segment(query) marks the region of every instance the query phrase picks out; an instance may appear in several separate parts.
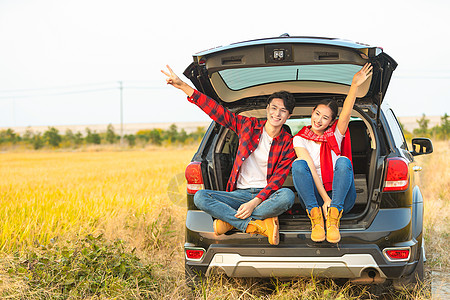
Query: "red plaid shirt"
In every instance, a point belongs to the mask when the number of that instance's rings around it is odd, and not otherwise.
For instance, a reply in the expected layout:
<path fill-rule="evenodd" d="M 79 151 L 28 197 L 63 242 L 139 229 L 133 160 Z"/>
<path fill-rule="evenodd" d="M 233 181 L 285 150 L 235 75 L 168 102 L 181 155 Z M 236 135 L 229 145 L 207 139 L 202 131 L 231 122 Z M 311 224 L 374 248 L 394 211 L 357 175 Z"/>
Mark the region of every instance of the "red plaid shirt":
<path fill-rule="evenodd" d="M 266 120 L 259 120 L 253 117 L 246 117 L 234 114 L 207 96 L 195 90 L 192 96 L 187 99 L 197 105 L 215 121 L 237 133 L 239 138 L 239 144 L 235 160 L 227 186 L 226 190 L 231 191 L 236 190 L 236 185 L 240 169 L 243 163 L 258 146 L 260 139 Z M 281 188 L 290 170 L 292 162 L 296 157 L 292 144 L 292 137 L 283 127 L 280 134 L 273 139 L 269 153 L 267 169 L 267 186 L 261 190 L 257 197 L 264 201 L 275 191 Z"/>

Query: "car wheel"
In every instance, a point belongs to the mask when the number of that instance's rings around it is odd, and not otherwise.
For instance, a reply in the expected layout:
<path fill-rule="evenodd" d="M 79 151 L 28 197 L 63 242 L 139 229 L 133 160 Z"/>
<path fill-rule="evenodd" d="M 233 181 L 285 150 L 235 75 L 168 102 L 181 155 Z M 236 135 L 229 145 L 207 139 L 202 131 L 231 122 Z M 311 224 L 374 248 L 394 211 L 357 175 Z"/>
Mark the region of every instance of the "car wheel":
<path fill-rule="evenodd" d="M 393 280 L 393 287 L 397 290 L 403 290 L 406 288 L 407 290 L 411 290 L 415 288 L 418 284 L 422 284 L 424 281 L 424 250 L 425 249 L 421 248 L 420 255 L 418 262 L 415 269 L 410 275 L 397 279 Z"/>

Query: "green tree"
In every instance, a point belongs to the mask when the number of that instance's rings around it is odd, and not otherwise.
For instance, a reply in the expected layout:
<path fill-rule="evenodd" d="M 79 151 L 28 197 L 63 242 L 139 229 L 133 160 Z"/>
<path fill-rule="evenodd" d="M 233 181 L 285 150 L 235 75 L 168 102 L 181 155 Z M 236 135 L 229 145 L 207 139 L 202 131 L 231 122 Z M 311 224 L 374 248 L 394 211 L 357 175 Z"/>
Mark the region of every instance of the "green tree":
<path fill-rule="evenodd" d="M 185 143 L 188 137 L 188 136 L 185 130 L 183 129 L 181 129 L 180 133 L 179 133 L 177 138 L 179 142 L 184 143 Z"/>
<path fill-rule="evenodd" d="M 150 130 L 139 130 L 136 134 L 136 138 L 144 142 L 145 143 L 149 142 L 150 138 Z"/>
<path fill-rule="evenodd" d="M 442 118 L 441 116 L 441 126 L 442 138 L 446 140 L 447 139 L 449 138 L 450 134 L 450 123 L 449 116 L 446 112 Z"/>
<path fill-rule="evenodd" d="M 114 131 L 114 128 L 111 123 L 107 126 L 106 137 L 106 141 L 111 144 L 115 143 L 117 139 L 117 136 Z"/>
<path fill-rule="evenodd" d="M 154 129 L 150 131 L 149 139 L 151 143 L 157 145 L 161 145 L 162 141 L 162 137 L 161 133 L 162 133 L 161 129 Z"/>
<path fill-rule="evenodd" d="M 83 140 L 82 134 L 80 132 L 74 133 L 69 129 L 67 129 L 63 138 L 70 143 L 75 146 L 80 146 L 78 145 L 82 144 Z"/>
<path fill-rule="evenodd" d="M 167 138 L 165 138 L 171 142 L 173 142 L 177 141 L 178 137 L 177 125 L 173 124 L 169 127 L 169 129 L 166 133 Z"/>
<path fill-rule="evenodd" d="M 0 131 L 0 143 L 9 142 L 10 142 L 13 144 L 20 140 L 20 136 L 19 136 L 15 133 L 13 129 L 9 128 L 6 130 L 4 130 Z"/>
<path fill-rule="evenodd" d="M 417 120 L 416 120 L 419 126 L 419 128 L 414 129 L 413 132 L 416 135 L 420 135 L 427 136 L 429 135 L 428 126 L 430 120 L 426 118 L 425 114 L 423 114 L 421 119 Z"/>
<path fill-rule="evenodd" d="M 124 137 L 127 141 L 130 147 L 131 147 L 135 146 L 136 142 L 136 136 L 131 134 L 129 135 L 125 135 Z"/>
<path fill-rule="evenodd" d="M 89 128 L 86 128 L 86 132 L 87 134 L 85 139 L 87 144 L 99 144 L 101 143 L 101 139 L 99 134 L 94 131 L 93 133 Z"/>
<path fill-rule="evenodd" d="M 41 133 L 37 132 L 39 133 L 34 134 L 32 141 L 33 147 L 36 151 L 44 146 L 44 141 L 41 136 Z"/>
<path fill-rule="evenodd" d="M 78 131 L 78 132 L 74 134 L 74 142 L 76 146 L 77 144 L 77 146 L 82 144 L 83 140 L 83 136 L 82 136 L 81 132 Z"/>
<path fill-rule="evenodd" d="M 199 140 L 204 136 L 205 132 L 205 129 L 206 128 L 198 126 L 200 127 L 197 127 L 196 131 L 191 133 L 190 136 L 195 140 Z"/>
<path fill-rule="evenodd" d="M 33 131 L 29 128 L 27 128 L 27 129 L 23 135 L 22 140 L 27 143 L 32 143 L 33 137 L 34 136 Z"/>
<path fill-rule="evenodd" d="M 59 134 L 59 131 L 55 128 L 50 126 L 48 130 L 44 132 L 43 137 L 44 141 L 50 145 L 54 147 L 58 147 L 62 140 L 62 138 Z"/>

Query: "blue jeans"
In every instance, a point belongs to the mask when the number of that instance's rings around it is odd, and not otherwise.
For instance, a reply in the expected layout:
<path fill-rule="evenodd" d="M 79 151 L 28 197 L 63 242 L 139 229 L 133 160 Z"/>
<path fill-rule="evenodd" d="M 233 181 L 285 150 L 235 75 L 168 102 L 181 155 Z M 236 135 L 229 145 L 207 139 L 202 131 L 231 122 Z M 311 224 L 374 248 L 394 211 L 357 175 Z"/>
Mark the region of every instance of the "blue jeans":
<path fill-rule="evenodd" d="M 234 217 L 238 209 L 242 204 L 246 203 L 256 197 L 261 190 L 260 188 L 251 188 L 247 189 L 239 189 L 231 192 L 208 190 L 201 190 L 197 191 L 194 197 L 194 202 L 197 207 L 214 217 L 229 223 L 236 228 L 244 232 L 252 219 L 262 220 L 270 217 L 274 217 L 279 215 L 291 208 L 294 202 L 295 198 L 294 192 L 287 188 L 281 188 L 272 194 L 255 208 L 251 216 L 245 219 L 241 219 Z"/>
<path fill-rule="evenodd" d="M 354 206 L 356 198 L 356 194 L 352 164 L 348 158 L 344 157 L 339 157 L 336 162 L 334 171 L 332 187 L 332 191 L 327 192 L 331 199 L 331 207 L 336 207 L 339 211 L 343 210 L 343 214 L 349 212 Z M 302 206 L 310 212 L 315 207 L 319 207 L 323 206 L 324 202 L 319 193 L 314 182 L 309 166 L 305 160 L 295 160 L 292 165 L 292 172 L 294 185 L 297 191 Z"/>

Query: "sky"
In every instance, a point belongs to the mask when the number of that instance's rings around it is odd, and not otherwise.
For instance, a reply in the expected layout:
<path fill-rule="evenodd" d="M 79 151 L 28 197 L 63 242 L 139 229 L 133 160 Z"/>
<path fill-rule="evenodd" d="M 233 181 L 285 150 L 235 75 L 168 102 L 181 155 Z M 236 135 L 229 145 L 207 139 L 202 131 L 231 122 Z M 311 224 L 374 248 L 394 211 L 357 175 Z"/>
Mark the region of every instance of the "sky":
<path fill-rule="evenodd" d="M 211 1 L 90 0 L 0 0 L 0 127 L 106 124 L 119 124 L 122 117 L 123 123 L 144 123 L 208 121 L 208 117 L 196 107 L 188 102 L 182 92 L 165 84 L 165 77 L 160 71 L 168 63 L 183 80 L 189 81 L 181 74 L 192 61 L 192 55 L 202 50 L 241 41 L 278 36 L 287 32 L 292 36 L 320 36 L 346 39 L 381 47 L 399 64 L 393 76 L 385 99 L 399 116 L 443 115 L 450 112 L 450 62 L 448 52 L 450 48 L 449 27 L 450 2 L 445 0 L 410 1 L 335 1 L 331 0 L 313 1 L 234 1 Z"/>

